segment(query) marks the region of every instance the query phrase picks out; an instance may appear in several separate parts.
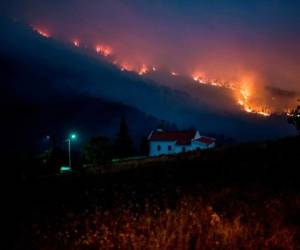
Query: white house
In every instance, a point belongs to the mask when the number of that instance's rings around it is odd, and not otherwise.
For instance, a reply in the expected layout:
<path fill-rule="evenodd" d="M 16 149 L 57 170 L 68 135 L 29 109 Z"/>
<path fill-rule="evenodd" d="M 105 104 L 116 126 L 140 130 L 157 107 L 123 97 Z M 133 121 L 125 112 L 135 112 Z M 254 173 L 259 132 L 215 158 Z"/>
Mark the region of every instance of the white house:
<path fill-rule="evenodd" d="M 191 151 L 202 150 L 216 147 L 215 146 L 215 139 L 210 137 L 202 136 L 199 132 L 194 130 L 188 131 L 164 131 L 159 129 L 151 132 L 148 138 L 150 148 L 149 155 L 152 156 L 158 156 L 163 155 L 174 154 Z"/>

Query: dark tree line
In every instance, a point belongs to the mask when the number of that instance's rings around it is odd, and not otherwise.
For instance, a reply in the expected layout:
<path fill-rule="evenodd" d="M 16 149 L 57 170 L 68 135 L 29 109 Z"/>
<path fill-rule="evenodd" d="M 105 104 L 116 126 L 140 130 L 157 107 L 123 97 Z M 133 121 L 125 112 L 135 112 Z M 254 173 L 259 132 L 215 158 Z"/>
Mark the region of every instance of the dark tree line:
<path fill-rule="evenodd" d="M 127 123 L 124 116 L 122 116 L 120 123 L 119 131 L 118 132 L 117 137 L 114 143 L 114 153 L 115 157 L 122 158 L 129 157 L 127 156 L 132 156 L 133 152 L 133 143 L 131 138 L 130 137 Z"/>
<path fill-rule="evenodd" d="M 84 159 L 87 164 L 98 165 L 109 162 L 115 158 L 126 158 L 132 156 L 136 153 L 134 149 L 133 142 L 130 136 L 129 129 L 126 120 L 124 116 L 122 116 L 120 122 L 119 129 L 117 134 L 115 140 L 112 140 L 107 137 L 101 136 L 92 137 L 89 141 L 85 147 L 84 154 Z M 143 151 L 137 153 L 149 154 L 148 153 L 146 148 L 148 143 L 147 139 L 143 138 L 141 144 L 141 148 L 143 148 Z"/>
<path fill-rule="evenodd" d="M 299 104 L 297 108 L 296 108 L 289 114 L 288 121 L 290 124 L 294 125 L 297 130 L 300 136 L 300 106 Z"/>
<path fill-rule="evenodd" d="M 110 141 L 109 138 L 101 136 L 96 136 L 98 137 L 93 137 L 89 140 L 88 144 L 85 146 L 84 155 L 85 161 L 90 164 L 95 165 L 102 164 L 107 162 L 113 158 L 113 149 Z"/>
<path fill-rule="evenodd" d="M 87 164 L 98 165 L 111 161 L 114 158 L 126 158 L 132 156 L 136 154 L 146 156 L 149 152 L 149 145 L 147 137 L 143 137 L 141 140 L 138 151 L 134 150 L 133 142 L 130 136 L 129 129 L 126 120 L 124 116 L 122 116 L 120 122 L 119 129 L 116 137 L 114 141 L 113 141 L 106 137 L 99 136 L 91 138 L 85 148 L 84 155 L 85 160 Z M 177 130 L 176 125 L 162 120 L 158 127 L 164 130 Z"/>

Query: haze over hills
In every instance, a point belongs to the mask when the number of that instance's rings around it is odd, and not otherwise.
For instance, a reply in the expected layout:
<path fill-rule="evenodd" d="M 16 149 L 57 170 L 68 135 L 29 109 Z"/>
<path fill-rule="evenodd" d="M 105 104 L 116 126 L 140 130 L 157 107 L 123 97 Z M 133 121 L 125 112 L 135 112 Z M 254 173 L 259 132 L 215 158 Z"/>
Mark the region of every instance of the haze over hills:
<path fill-rule="evenodd" d="M 125 113 L 134 132 L 139 131 L 137 134 L 147 131 L 158 123 L 160 119 L 174 122 L 181 128 L 196 127 L 206 133 L 224 134 L 226 136 L 242 140 L 271 138 L 294 134 L 293 128 L 287 124 L 284 118 L 276 116 L 267 118 L 231 112 L 228 94 L 225 90 L 217 90 L 206 87 L 197 88 L 197 96 L 192 96 L 186 92 L 170 85 L 164 86 L 158 82 L 129 72 L 122 72 L 115 66 L 109 63 L 103 58 L 94 58 L 88 50 L 75 48 L 67 44 L 40 36 L 29 27 L 3 18 L 0 22 L 0 53 L 1 65 L 4 73 L 1 77 L 2 101 L 8 107 L 7 114 L 15 113 L 12 121 L 25 122 L 27 128 L 31 130 L 31 135 L 35 131 L 38 136 L 51 129 L 64 131 L 72 127 L 81 127 L 86 137 L 96 132 L 111 135 L 117 126 L 120 114 Z M 40 108 L 33 108 L 37 103 Z"/>

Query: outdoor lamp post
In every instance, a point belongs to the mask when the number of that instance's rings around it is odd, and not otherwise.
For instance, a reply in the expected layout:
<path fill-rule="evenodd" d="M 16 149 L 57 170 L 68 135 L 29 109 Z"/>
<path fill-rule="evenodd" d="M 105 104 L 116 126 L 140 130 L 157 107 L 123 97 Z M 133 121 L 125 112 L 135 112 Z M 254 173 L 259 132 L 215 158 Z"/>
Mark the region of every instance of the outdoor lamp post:
<path fill-rule="evenodd" d="M 68 150 L 69 164 L 70 169 L 71 167 L 71 143 L 72 139 L 73 141 L 77 139 L 77 135 L 73 133 L 72 133 L 66 141 L 68 144 Z"/>

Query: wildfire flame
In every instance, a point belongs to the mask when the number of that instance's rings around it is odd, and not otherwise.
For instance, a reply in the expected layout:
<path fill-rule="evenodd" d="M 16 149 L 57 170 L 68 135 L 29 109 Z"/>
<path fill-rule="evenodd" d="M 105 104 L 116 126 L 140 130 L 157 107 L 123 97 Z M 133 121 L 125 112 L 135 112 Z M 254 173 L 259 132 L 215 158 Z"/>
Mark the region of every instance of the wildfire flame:
<path fill-rule="evenodd" d="M 143 64 L 139 70 L 138 73 L 139 75 L 143 75 L 147 73 L 149 72 L 147 71 L 149 71 L 147 66 L 144 64 Z"/>
<path fill-rule="evenodd" d="M 109 46 L 101 45 L 97 45 L 95 49 L 96 51 L 96 53 L 98 53 L 106 57 L 112 54 L 112 48 Z"/>
<path fill-rule="evenodd" d="M 250 89 L 249 84 L 245 84 L 239 89 L 238 103 L 246 112 L 251 113 L 252 113 L 267 117 L 271 115 L 272 114 L 271 110 L 264 105 L 260 104 L 255 102 L 252 97 L 252 93 Z"/>
<path fill-rule="evenodd" d="M 266 117 L 271 116 L 271 112 L 268 108 L 261 105 L 257 104 L 253 101 L 251 97 L 252 97 L 250 90 L 250 84 L 245 84 L 240 87 L 239 88 L 240 84 L 236 84 L 228 82 L 215 80 L 211 80 L 206 78 L 204 73 L 194 72 L 196 73 L 192 74 L 192 79 L 196 82 L 201 84 L 210 85 L 215 87 L 226 88 L 231 90 L 236 99 L 237 104 L 242 107 L 242 110 L 246 111 L 244 112 L 256 114 Z"/>
<path fill-rule="evenodd" d="M 75 47 L 79 47 L 80 45 L 80 41 L 78 39 L 74 39 L 72 42 Z"/>
<path fill-rule="evenodd" d="M 193 73 L 192 76 L 192 77 L 195 82 L 199 82 L 200 83 L 205 84 L 205 81 L 203 79 L 205 78 L 205 74 L 201 72 L 197 71 Z"/>
<path fill-rule="evenodd" d="M 39 28 L 34 28 L 35 31 L 40 35 L 46 38 L 50 38 L 50 34 L 46 31 Z"/>
<path fill-rule="evenodd" d="M 126 63 L 122 63 L 120 67 L 121 71 L 133 71 L 133 68 L 130 64 Z"/>

